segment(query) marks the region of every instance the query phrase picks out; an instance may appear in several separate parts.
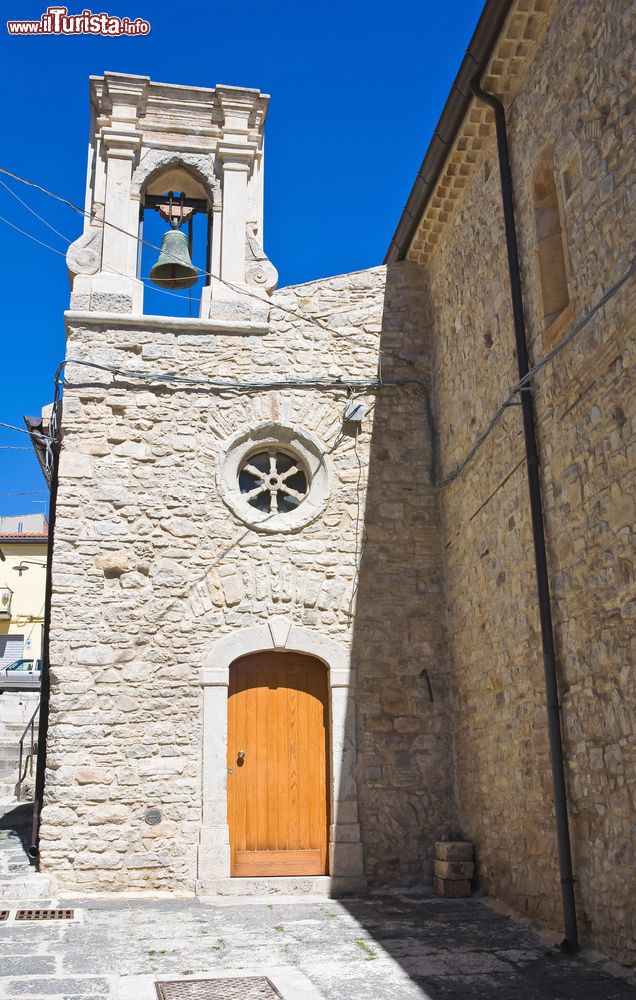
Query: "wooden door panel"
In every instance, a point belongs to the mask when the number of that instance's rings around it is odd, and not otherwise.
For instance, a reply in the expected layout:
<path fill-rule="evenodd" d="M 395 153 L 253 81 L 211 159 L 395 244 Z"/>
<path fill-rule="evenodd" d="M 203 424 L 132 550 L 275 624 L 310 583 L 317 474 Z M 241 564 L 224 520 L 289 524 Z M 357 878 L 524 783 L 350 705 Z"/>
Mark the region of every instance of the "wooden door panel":
<path fill-rule="evenodd" d="M 324 867 L 321 851 L 296 851 L 292 850 L 276 851 L 236 851 L 232 876 L 271 876 L 324 874 Z"/>
<path fill-rule="evenodd" d="M 328 704 L 326 668 L 314 658 L 292 653 L 260 653 L 241 658 L 231 666 L 228 725 L 228 811 L 233 875 L 322 874 L 326 872 L 328 815 L 327 804 L 327 732 Z M 246 754 L 242 761 L 239 756 L 241 749 Z"/>

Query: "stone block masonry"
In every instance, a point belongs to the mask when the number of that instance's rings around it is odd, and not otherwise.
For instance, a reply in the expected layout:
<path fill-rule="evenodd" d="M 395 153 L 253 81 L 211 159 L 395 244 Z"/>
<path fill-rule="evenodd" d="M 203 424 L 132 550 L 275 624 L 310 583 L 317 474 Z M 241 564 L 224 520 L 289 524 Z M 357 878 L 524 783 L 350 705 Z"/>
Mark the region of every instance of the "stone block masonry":
<path fill-rule="evenodd" d="M 456 841 L 440 841 L 435 843 L 435 860 L 441 863 L 472 862 L 474 850 L 473 844 L 468 842 Z"/>
<path fill-rule="evenodd" d="M 436 858 L 434 868 L 434 874 L 439 879 L 448 879 L 471 880 L 474 874 L 474 863 L 471 861 L 454 861 L 456 862 L 443 861 Z"/>
<path fill-rule="evenodd" d="M 633 334 L 636 315 L 632 280 L 536 378 L 535 393 L 558 662 L 577 899 L 581 939 L 629 964 L 636 953 L 633 894 L 635 802 L 630 789 L 635 768 L 633 725 L 636 695 L 630 646 L 633 634 L 634 445 Z M 510 408 L 464 472 L 441 491 L 453 698 L 454 740 L 460 829 L 476 843 L 479 882 L 488 893 L 553 926 L 560 926 L 561 915 L 542 662 L 523 444 L 518 406 Z M 549 29 L 507 114 L 531 362 L 540 361 L 551 343 L 557 344 L 627 270 L 634 233 L 629 203 L 634 132 L 630 104 L 634 49 L 632 4 L 584 4 L 563 0 L 555 5 Z M 441 474 L 447 474 L 463 458 L 517 379 L 496 149 L 492 138 L 474 160 L 472 184 L 426 266 Z M 537 176 L 548 155 L 554 174 L 569 304 L 547 332 L 537 244 L 542 216 L 535 202 Z"/>
<path fill-rule="evenodd" d="M 470 879 L 466 879 L 446 878 L 435 875 L 433 879 L 433 886 L 435 895 L 444 898 L 466 898 L 471 896 L 472 884 Z"/>
<path fill-rule="evenodd" d="M 473 860 L 474 847 L 472 843 L 459 841 L 440 841 L 435 844 L 435 853 L 433 887 L 436 896 L 451 898 L 470 897 L 472 890 L 472 881 L 475 871 Z"/>

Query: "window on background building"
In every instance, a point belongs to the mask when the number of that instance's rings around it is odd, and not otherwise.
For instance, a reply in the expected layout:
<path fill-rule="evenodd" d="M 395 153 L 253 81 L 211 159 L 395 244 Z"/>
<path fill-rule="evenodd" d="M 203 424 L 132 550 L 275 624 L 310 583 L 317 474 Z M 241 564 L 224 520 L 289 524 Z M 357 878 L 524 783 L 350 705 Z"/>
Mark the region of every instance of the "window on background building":
<path fill-rule="evenodd" d="M 567 316 L 565 312 L 570 303 L 568 284 L 568 267 L 565 243 L 565 234 L 559 202 L 552 155 L 547 153 L 543 157 L 534 178 L 533 198 L 536 242 L 544 335 L 544 344 L 553 341 Z"/>

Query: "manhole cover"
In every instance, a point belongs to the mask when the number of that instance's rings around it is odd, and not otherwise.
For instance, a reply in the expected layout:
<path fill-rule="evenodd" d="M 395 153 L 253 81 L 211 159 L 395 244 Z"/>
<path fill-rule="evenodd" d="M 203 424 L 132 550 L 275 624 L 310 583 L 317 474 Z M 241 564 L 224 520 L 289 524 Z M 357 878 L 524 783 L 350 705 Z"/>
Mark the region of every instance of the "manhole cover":
<path fill-rule="evenodd" d="M 268 978 L 262 977 L 249 977 L 247 978 L 225 978 L 201 980 L 157 982 L 156 987 L 159 1000 L 284 1000 Z"/>

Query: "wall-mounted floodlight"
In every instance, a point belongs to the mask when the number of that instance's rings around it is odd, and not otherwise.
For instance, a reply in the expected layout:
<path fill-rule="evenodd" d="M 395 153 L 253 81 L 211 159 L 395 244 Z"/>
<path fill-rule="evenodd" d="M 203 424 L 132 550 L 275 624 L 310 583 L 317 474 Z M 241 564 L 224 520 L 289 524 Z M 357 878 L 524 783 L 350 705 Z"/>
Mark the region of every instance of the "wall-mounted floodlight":
<path fill-rule="evenodd" d="M 360 424 L 366 415 L 366 404 L 352 400 L 347 405 L 344 412 L 344 422 L 355 423 Z"/>

